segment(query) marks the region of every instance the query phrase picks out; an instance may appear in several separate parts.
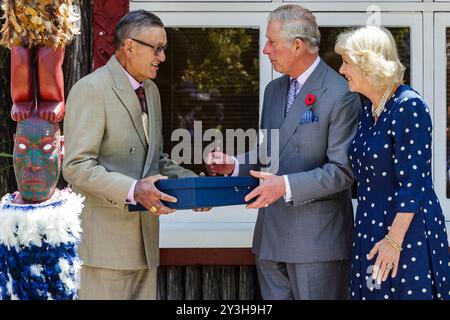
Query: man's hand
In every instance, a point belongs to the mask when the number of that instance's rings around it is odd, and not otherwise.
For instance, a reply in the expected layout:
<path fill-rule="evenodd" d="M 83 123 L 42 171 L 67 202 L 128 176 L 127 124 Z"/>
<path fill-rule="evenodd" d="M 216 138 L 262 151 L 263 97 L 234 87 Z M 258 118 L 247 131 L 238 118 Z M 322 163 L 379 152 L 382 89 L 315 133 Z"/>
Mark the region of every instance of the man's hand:
<path fill-rule="evenodd" d="M 167 179 L 167 176 L 163 176 L 159 174 L 157 175 L 148 177 L 137 181 L 135 188 L 134 195 L 134 199 L 140 203 L 154 215 L 160 215 L 169 214 L 174 212 L 177 210 L 166 207 L 162 204 L 160 200 L 176 203 L 177 199 L 173 197 L 161 192 L 155 187 L 154 183 L 162 179 Z"/>
<path fill-rule="evenodd" d="M 207 171 L 209 175 L 214 176 L 218 174 L 226 175 L 230 175 L 233 173 L 235 165 L 233 158 L 221 152 L 212 151 L 214 152 L 209 153 L 205 162 L 205 166 Z"/>
<path fill-rule="evenodd" d="M 278 200 L 285 192 L 285 188 L 286 188 L 284 180 L 282 176 L 274 175 L 270 173 L 258 171 L 251 170 L 250 173 L 254 178 L 263 179 L 262 183 L 245 197 L 244 200 L 247 202 L 256 197 L 258 198 L 252 203 L 247 205 L 246 208 L 250 209 L 268 207 L 272 203 Z"/>

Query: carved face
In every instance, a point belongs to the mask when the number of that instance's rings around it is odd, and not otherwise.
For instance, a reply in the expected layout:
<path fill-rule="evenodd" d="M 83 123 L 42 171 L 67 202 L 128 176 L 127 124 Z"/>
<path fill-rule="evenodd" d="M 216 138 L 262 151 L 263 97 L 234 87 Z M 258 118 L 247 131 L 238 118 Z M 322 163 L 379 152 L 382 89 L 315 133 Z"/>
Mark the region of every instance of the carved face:
<path fill-rule="evenodd" d="M 60 135 L 59 125 L 39 118 L 34 112 L 30 117 L 22 121 L 18 122 L 16 133 L 14 137 L 14 145 L 13 158 L 15 175 L 20 193 L 24 202 L 31 203 L 35 203 L 42 202 L 51 198 L 55 190 L 59 178 L 62 156 L 63 139 Z"/>

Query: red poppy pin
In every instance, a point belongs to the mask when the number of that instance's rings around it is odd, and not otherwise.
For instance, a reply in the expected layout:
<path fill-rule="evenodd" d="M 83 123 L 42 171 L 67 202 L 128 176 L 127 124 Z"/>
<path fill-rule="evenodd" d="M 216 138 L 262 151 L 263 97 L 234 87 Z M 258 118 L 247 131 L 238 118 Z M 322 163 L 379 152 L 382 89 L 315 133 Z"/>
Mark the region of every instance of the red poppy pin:
<path fill-rule="evenodd" d="M 316 96 L 310 93 L 308 94 L 307 95 L 305 99 L 305 105 L 309 107 L 311 107 L 314 103 L 316 100 Z"/>

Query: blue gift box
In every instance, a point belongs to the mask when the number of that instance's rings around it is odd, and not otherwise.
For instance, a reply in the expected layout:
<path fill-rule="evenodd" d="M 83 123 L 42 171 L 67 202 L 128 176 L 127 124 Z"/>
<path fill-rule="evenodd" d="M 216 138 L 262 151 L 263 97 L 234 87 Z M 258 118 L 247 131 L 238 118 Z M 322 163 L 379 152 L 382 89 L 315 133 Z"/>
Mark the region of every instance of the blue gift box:
<path fill-rule="evenodd" d="M 157 189 L 167 194 L 175 197 L 178 201 L 174 203 L 163 201 L 163 204 L 170 208 L 179 209 L 205 208 L 232 205 L 245 204 L 244 197 L 260 184 L 257 178 L 249 177 L 199 177 L 189 178 L 169 179 L 161 180 L 155 183 Z M 148 211 L 139 203 L 136 205 L 129 205 L 129 211 Z"/>

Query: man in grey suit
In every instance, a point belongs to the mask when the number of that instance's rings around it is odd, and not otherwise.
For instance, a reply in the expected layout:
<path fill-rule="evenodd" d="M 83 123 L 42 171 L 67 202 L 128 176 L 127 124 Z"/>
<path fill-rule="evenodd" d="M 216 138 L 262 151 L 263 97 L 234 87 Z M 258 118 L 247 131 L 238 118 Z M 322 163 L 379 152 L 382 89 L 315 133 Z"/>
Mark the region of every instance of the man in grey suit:
<path fill-rule="evenodd" d="M 173 202 L 177 200 L 157 190 L 154 184 L 159 179 L 192 176 L 196 176 L 193 172 L 183 169 L 162 153 L 162 127 L 160 99 L 158 90 L 152 79 L 156 77 L 159 64 L 164 62 L 167 39 L 163 24 L 159 18 L 150 12 L 141 10 L 131 12 L 122 18 L 116 28 L 114 43 L 116 50 L 106 65 L 78 81 L 71 90 L 67 102 L 67 110 L 64 123 L 66 152 L 63 167 L 64 178 L 71 184 L 74 191 L 82 194 L 85 198 L 85 206 L 82 212 L 83 237 L 78 251 L 84 263 L 81 273 L 79 299 L 156 299 L 156 273 L 159 260 L 159 215 L 175 211 L 163 205 L 161 200 Z M 139 202 L 151 212 L 128 212 L 128 204 Z"/>
<path fill-rule="evenodd" d="M 262 180 L 261 184 L 246 197 L 246 201 L 256 199 L 246 208 L 259 208 L 258 216 L 254 232 L 253 247 L 262 295 L 264 299 L 348 299 L 348 293 L 353 215 L 350 190 L 353 178 L 347 152 L 356 130 L 361 108 L 358 96 L 349 92 L 346 81 L 319 58 L 318 51 L 320 35 L 315 18 L 311 12 L 297 5 L 284 5 L 270 13 L 266 35 L 267 41 L 263 51 L 269 58 L 275 70 L 285 75 L 270 82 L 265 90 L 261 123 L 261 129 L 279 130 L 279 157 L 270 164 L 273 172 L 254 171 L 262 167 L 244 163 L 248 157 L 233 158 L 219 152 L 211 153 L 207 161 L 207 168 L 210 174 L 251 175 Z M 270 137 L 264 137 L 264 141 L 269 142 Z"/>

